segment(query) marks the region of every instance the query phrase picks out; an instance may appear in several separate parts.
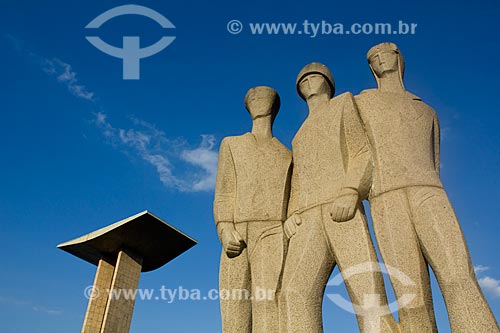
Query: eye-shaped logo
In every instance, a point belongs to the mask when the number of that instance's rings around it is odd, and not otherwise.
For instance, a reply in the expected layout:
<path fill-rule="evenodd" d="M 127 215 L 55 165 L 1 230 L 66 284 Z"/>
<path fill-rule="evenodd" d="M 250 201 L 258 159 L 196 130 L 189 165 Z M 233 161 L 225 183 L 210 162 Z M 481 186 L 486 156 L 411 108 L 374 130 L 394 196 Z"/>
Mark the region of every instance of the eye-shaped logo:
<path fill-rule="evenodd" d="M 105 42 L 100 38 L 96 36 L 87 36 L 86 39 L 99 50 L 109 55 L 123 60 L 123 80 L 136 80 L 140 79 L 140 59 L 149 57 L 163 50 L 176 39 L 172 36 L 164 36 L 156 43 L 147 47 L 140 48 L 140 37 L 136 36 L 123 36 L 123 43 L 122 48 L 115 47 Z M 139 15 L 147 17 L 157 22 L 162 27 L 167 29 L 175 27 L 168 19 L 156 11 L 146 7 L 137 5 L 123 5 L 111 9 L 103 13 L 91 21 L 85 28 L 91 28 L 96 29 L 109 20 L 122 15 Z"/>

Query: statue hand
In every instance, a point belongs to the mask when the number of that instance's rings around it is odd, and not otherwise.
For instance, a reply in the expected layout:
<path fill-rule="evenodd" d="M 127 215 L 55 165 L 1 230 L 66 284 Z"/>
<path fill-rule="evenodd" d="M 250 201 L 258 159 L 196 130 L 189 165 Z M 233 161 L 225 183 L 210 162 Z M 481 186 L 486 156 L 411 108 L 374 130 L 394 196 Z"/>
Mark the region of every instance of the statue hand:
<path fill-rule="evenodd" d="M 284 231 L 287 238 L 288 239 L 292 238 L 295 234 L 297 230 L 297 226 L 299 226 L 302 222 L 300 215 L 296 214 L 293 214 L 285 221 L 284 226 Z"/>
<path fill-rule="evenodd" d="M 342 190 L 340 195 L 333 201 L 333 206 L 330 215 L 333 221 L 338 222 L 343 222 L 351 220 L 355 215 L 359 198 L 358 192 L 355 189 L 347 188 Z"/>
<path fill-rule="evenodd" d="M 221 239 L 224 250 L 229 258 L 233 258 L 239 256 L 243 250 L 246 246 L 245 242 L 241 236 L 236 230 L 232 224 L 224 226 L 221 232 Z"/>

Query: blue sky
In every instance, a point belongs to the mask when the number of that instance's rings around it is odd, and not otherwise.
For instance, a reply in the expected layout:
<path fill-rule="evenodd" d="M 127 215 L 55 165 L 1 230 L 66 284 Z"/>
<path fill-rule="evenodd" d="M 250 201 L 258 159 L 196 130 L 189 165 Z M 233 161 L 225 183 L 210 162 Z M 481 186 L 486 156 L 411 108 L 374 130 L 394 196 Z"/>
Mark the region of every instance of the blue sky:
<path fill-rule="evenodd" d="M 251 123 L 242 103 L 248 87 L 268 84 L 279 91 L 283 103 L 275 125 L 275 135 L 287 146 L 307 114 L 307 107 L 295 92 L 295 77 L 302 66 L 312 61 L 324 62 L 334 73 L 338 94 L 349 90 L 355 94 L 376 84 L 364 59 L 367 49 L 382 41 L 398 43 L 406 60 L 406 87 L 436 109 L 442 125 L 442 178 L 460 220 L 482 287 L 497 318 L 500 314 L 499 212 L 495 202 L 500 184 L 500 144 L 498 102 L 498 22 L 500 10 L 498 1 L 456 1 L 374 2 L 319 1 L 312 3 L 277 1 L 256 1 L 245 3 L 231 1 L 133 2 L 159 11 L 177 27 L 168 33 L 177 39 L 162 52 L 141 61 L 141 80 L 123 81 L 121 60 L 105 55 L 86 41 L 86 24 L 101 13 L 127 1 L 61 1 L 3 0 L 0 9 L 0 37 L 2 72 L 0 139 L 0 225 L 2 272 L 0 276 L 0 318 L 4 333 L 80 331 L 87 303 L 82 291 L 93 282 L 95 267 L 55 248 L 57 244 L 147 209 L 199 241 L 198 245 L 161 269 L 141 276 L 140 288 L 178 288 L 208 290 L 217 287 L 220 249 L 212 218 L 213 183 L 218 146 L 224 136 L 248 132 Z M 220 332 L 218 301 L 137 301 L 131 332 Z M 249 22 L 301 23 L 306 19 L 311 22 L 368 23 L 405 21 L 418 24 L 415 35 L 326 35 L 313 37 L 303 35 L 251 35 Z M 142 45 L 152 44 L 165 33 L 156 23 L 139 16 L 124 16 L 104 24 L 98 33 L 105 42 L 119 46 L 123 35 L 140 35 Z M 324 306 L 325 331 L 357 332 L 355 318 L 325 299 Z M 439 288 L 433 283 L 437 320 L 441 332 L 450 331 Z M 230 34 L 225 27 L 231 19 L 239 19 L 245 27 L 239 35 Z M 326 291 L 345 293 L 341 286 Z"/>

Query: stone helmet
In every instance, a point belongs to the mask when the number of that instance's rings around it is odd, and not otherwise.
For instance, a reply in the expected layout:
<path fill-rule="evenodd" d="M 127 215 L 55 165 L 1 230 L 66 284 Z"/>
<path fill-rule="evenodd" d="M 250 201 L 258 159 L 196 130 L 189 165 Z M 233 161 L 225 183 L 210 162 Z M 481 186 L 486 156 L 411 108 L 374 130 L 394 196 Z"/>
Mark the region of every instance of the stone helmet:
<path fill-rule="evenodd" d="M 373 69 L 371 62 L 372 58 L 381 52 L 393 51 L 397 54 L 398 58 L 398 65 L 401 83 L 403 84 L 405 65 L 404 59 L 397 45 L 391 42 L 384 42 L 374 46 L 368 51 L 366 56 L 372 73 L 377 81 L 377 84 L 379 84 L 379 79 Z"/>
<path fill-rule="evenodd" d="M 330 87 L 331 93 L 331 97 L 333 97 L 335 92 L 335 84 L 334 79 L 329 69 L 323 64 L 316 62 L 312 62 L 303 67 L 299 73 L 296 79 L 296 88 L 299 95 L 302 99 L 305 99 L 300 90 L 300 83 L 307 75 L 314 74 L 319 74 L 323 76 L 326 80 Z"/>
<path fill-rule="evenodd" d="M 280 97 L 277 91 L 271 87 L 265 86 L 255 86 L 257 87 L 250 88 L 247 92 L 244 99 L 244 104 L 247 110 L 253 118 L 251 104 L 257 102 L 253 99 L 256 97 L 264 99 L 259 103 L 269 104 L 271 117 L 273 123 L 279 111 L 280 107 Z M 254 106 L 259 106 L 258 104 L 254 104 Z"/>

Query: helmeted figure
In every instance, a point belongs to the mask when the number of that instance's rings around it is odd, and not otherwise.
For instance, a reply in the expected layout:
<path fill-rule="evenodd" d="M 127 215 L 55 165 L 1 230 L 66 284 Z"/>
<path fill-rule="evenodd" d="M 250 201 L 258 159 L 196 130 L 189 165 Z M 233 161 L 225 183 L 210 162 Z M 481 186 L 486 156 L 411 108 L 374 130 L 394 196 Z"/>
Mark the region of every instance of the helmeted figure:
<path fill-rule="evenodd" d="M 283 222 L 286 218 L 290 187 L 291 163 L 292 159 L 291 152 L 272 135 L 272 125 L 280 106 L 280 100 L 276 91 L 272 88 L 260 86 L 249 90 L 245 98 L 245 105 L 253 120 L 252 132 L 240 136 L 226 137 L 222 142 L 220 148 L 214 204 L 214 217 L 223 247 L 220 266 L 220 298 L 222 318 L 222 332 L 227 333 L 239 333 L 252 332 L 265 333 L 278 331 L 278 306 L 275 294 L 278 287 L 284 254 L 284 245 Z"/>
<path fill-rule="evenodd" d="M 282 288 L 280 292 L 280 332 L 322 332 L 322 301 L 327 281 L 336 264 L 341 272 L 345 269 L 359 270 L 345 281 L 352 302 L 361 309 L 369 297 L 375 295 L 379 297 L 378 304 L 371 309 L 372 313 L 356 313 L 361 331 L 374 332 L 396 332 L 396 324 L 388 310 L 382 276 L 376 271 L 377 257 L 369 233 L 361 200 L 368 192 L 371 172 L 370 151 L 351 93 L 345 93 L 333 98 L 335 89 L 333 78 L 327 67 L 317 62 L 303 67 L 297 78 L 297 89 L 300 96 L 309 104 L 309 115 L 300 128 L 292 142 L 293 160 L 292 187 L 285 232 L 290 239 L 283 273 Z M 343 223 L 333 222 L 332 217 L 337 221 L 350 221 Z"/>
<path fill-rule="evenodd" d="M 428 264 L 433 269 L 443 294 L 453 332 L 498 332 L 498 325 L 477 283 L 463 234 L 454 211 L 440 180 L 440 142 L 439 123 L 435 111 L 416 96 L 406 91 L 403 83 L 404 61 L 400 51 L 394 43 L 382 43 L 370 49 L 367 56 L 370 67 L 378 83 L 378 89 L 366 90 L 354 98 L 371 146 L 373 158 L 373 177 L 369 198 L 375 234 L 385 264 L 396 268 L 411 278 L 416 285 L 406 285 L 391 277 L 397 300 L 408 294 L 417 294 L 413 301 L 399 309 L 400 327 L 402 332 L 437 332 L 433 310 L 429 279 Z"/>

